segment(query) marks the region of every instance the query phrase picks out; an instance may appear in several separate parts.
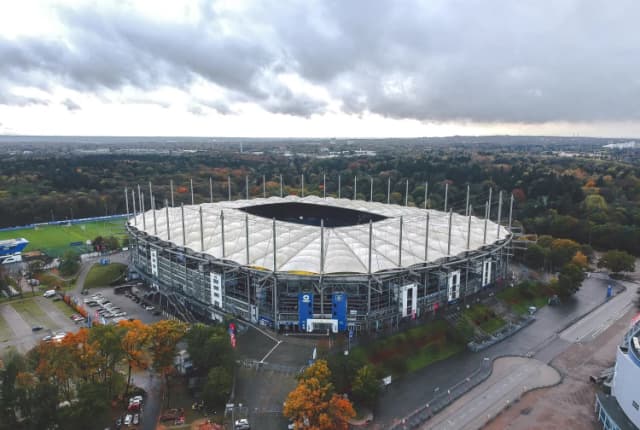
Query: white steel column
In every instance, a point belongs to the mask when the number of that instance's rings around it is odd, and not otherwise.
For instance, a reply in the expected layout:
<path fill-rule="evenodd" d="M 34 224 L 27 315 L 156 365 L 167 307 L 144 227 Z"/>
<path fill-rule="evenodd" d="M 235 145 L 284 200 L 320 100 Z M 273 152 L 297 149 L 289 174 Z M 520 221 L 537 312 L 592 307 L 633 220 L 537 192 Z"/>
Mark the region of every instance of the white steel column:
<path fill-rule="evenodd" d="M 167 231 L 167 241 L 169 241 L 171 240 L 170 229 L 169 210 L 168 201 L 169 200 L 165 199 L 165 215 Z"/>
<path fill-rule="evenodd" d="M 341 197 L 341 175 L 339 175 L 338 178 L 338 199 L 342 198 Z"/>
<path fill-rule="evenodd" d="M 373 200 L 373 179 L 374 178 L 370 177 L 370 197 L 369 201 L 372 202 Z"/>
<path fill-rule="evenodd" d="M 186 233 L 184 215 L 184 205 L 185 204 L 181 203 L 181 212 L 182 232 L 182 237 L 183 247 L 187 246 L 186 245 Z"/>
<path fill-rule="evenodd" d="M 399 225 L 399 238 L 398 259 L 398 266 L 401 267 L 402 265 L 402 250 L 403 230 L 403 216 L 400 216 Z"/>
<path fill-rule="evenodd" d="M 221 243 L 222 253 L 222 259 L 226 258 L 225 237 L 224 212 L 221 209 L 220 215 L 221 229 L 221 239 L 222 245 Z"/>
<path fill-rule="evenodd" d="M 304 174 L 301 174 L 301 197 L 304 198 Z"/>
<path fill-rule="evenodd" d="M 246 252 L 246 264 L 249 265 L 250 263 L 250 254 L 249 223 L 248 214 L 245 214 L 245 238 L 246 244 L 245 242 Z"/>
<path fill-rule="evenodd" d="M 452 222 L 452 218 L 453 214 L 451 209 L 449 212 L 449 216 L 448 235 L 447 252 L 447 256 L 451 255 L 450 254 L 451 248 L 451 242 Z"/>
<path fill-rule="evenodd" d="M 353 200 L 357 200 L 357 176 L 354 176 L 354 189 Z"/>
<path fill-rule="evenodd" d="M 468 211 L 468 216 L 467 214 L 468 220 L 467 239 L 467 250 L 471 249 L 470 248 L 471 228 L 471 215 L 472 209 L 473 208 L 469 207 L 467 213 Z"/>
<path fill-rule="evenodd" d="M 245 178 L 245 196 L 248 201 L 249 199 L 249 186 L 248 175 L 246 175 Z"/>
<path fill-rule="evenodd" d="M 466 200 L 465 211 L 465 215 L 469 216 L 469 209 L 470 191 L 470 186 L 468 183 L 467 185 Z"/>
<path fill-rule="evenodd" d="M 201 252 L 204 252 L 204 243 L 203 224 L 203 211 L 202 206 L 199 206 L 199 212 L 200 232 L 200 236 Z"/>
<path fill-rule="evenodd" d="M 194 195 L 194 191 L 193 180 L 194 179 L 190 178 L 190 184 L 191 200 L 191 204 L 193 205 L 195 204 Z"/>
<path fill-rule="evenodd" d="M 265 175 L 262 176 L 263 192 L 263 198 L 266 198 L 266 180 Z"/>
<path fill-rule="evenodd" d="M 427 209 L 428 207 L 428 203 L 427 205 L 428 199 L 428 182 L 425 182 L 425 187 L 424 204 L 424 209 Z"/>
<path fill-rule="evenodd" d="M 209 178 L 210 197 L 210 203 L 213 203 L 213 184 L 212 177 Z"/>
<path fill-rule="evenodd" d="M 175 207 L 174 196 L 174 184 L 172 178 L 170 181 L 170 193 L 171 203 L 171 207 Z"/>
<path fill-rule="evenodd" d="M 327 199 L 326 198 L 326 173 L 323 173 L 323 198 Z"/>
<path fill-rule="evenodd" d="M 135 196 L 135 189 L 133 189 L 131 190 L 133 209 L 134 225 L 137 226 L 137 214 Z"/>
<path fill-rule="evenodd" d="M 513 193 L 511 193 L 510 202 L 509 217 L 509 221 L 508 225 L 509 233 L 511 233 L 512 224 L 512 220 L 513 208 L 514 198 Z"/>
<path fill-rule="evenodd" d="M 447 212 L 448 206 L 448 189 L 449 185 L 447 181 L 445 184 L 445 188 L 444 205 L 444 212 Z"/>
<path fill-rule="evenodd" d="M 424 255 L 424 259 L 426 263 L 428 260 L 428 253 L 429 233 L 429 221 L 430 215 L 428 211 L 426 215 L 425 226 L 425 238 Z"/>
<path fill-rule="evenodd" d="M 390 204 L 390 195 L 391 183 L 391 179 L 389 175 L 388 179 L 387 194 L 387 204 Z"/>
<path fill-rule="evenodd" d="M 282 199 L 283 195 L 283 176 L 284 175 L 280 174 L 280 196 Z"/>
<path fill-rule="evenodd" d="M 405 193 L 405 206 L 408 206 L 408 194 L 409 188 L 408 190 L 409 182 L 407 178 L 406 182 Z"/>
<path fill-rule="evenodd" d="M 143 224 L 143 228 L 145 231 L 146 233 L 146 215 L 144 205 L 144 195 L 141 191 L 140 196 L 140 200 L 142 216 Z"/>
<path fill-rule="evenodd" d="M 231 180 L 229 175 L 227 179 L 228 187 L 228 201 L 231 201 Z"/>
<path fill-rule="evenodd" d="M 489 203 L 488 200 L 485 204 L 485 210 L 484 229 L 483 240 L 483 244 L 486 244 L 487 231 L 487 227 L 489 212 Z"/>
<path fill-rule="evenodd" d="M 496 239 L 499 240 L 500 238 L 501 215 L 502 207 L 502 189 L 499 193 L 498 204 L 497 224 L 497 234 Z"/>
<path fill-rule="evenodd" d="M 127 187 L 125 185 L 124 190 L 125 200 L 125 204 L 127 216 L 127 221 L 129 218 L 130 213 L 129 209 L 128 192 L 128 191 Z"/>

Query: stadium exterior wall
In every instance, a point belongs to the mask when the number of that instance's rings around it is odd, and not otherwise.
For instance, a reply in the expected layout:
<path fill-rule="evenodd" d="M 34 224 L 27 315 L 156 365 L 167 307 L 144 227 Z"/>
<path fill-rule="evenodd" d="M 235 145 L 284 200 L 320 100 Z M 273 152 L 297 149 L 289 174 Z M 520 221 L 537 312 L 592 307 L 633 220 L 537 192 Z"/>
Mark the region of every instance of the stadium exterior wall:
<path fill-rule="evenodd" d="M 459 256 L 443 258 L 437 261 L 369 274 L 302 274 L 286 272 L 275 272 L 223 260 L 176 245 L 147 234 L 128 223 L 127 228 L 131 241 L 130 247 L 132 264 L 157 292 L 167 298 L 171 297 L 200 319 L 220 320 L 226 315 L 232 315 L 278 330 L 309 331 L 327 330 L 340 331 L 351 329 L 358 331 L 376 330 L 398 325 L 401 320 L 421 317 L 452 305 L 467 302 L 469 298 L 484 289 L 496 285 L 501 285 L 508 273 L 510 236 Z"/>

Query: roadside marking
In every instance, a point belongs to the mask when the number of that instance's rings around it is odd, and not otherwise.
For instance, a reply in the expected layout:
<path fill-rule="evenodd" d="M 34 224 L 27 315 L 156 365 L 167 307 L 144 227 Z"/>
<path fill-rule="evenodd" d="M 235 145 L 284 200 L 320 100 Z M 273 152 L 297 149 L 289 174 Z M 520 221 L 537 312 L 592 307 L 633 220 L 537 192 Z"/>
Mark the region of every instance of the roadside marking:
<path fill-rule="evenodd" d="M 283 341 L 278 340 L 276 344 L 260 361 L 260 363 L 264 363 L 265 361 L 268 357 L 282 342 Z"/>

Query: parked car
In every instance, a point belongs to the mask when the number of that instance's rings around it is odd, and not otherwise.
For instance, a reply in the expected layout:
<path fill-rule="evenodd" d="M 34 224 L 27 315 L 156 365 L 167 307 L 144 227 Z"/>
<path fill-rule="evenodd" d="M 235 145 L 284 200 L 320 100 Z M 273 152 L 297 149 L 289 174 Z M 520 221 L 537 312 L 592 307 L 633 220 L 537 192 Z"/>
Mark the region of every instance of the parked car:
<path fill-rule="evenodd" d="M 153 311 L 155 309 L 154 306 L 147 306 L 146 305 L 145 310 L 149 311 Z"/>
<path fill-rule="evenodd" d="M 243 418 L 235 421 L 235 427 L 234 425 L 235 430 L 250 430 L 249 420 Z"/>
<path fill-rule="evenodd" d="M 138 413 L 137 413 L 133 415 L 132 424 L 134 425 L 138 425 L 140 420 L 140 417 Z"/>
<path fill-rule="evenodd" d="M 33 326 L 32 328 L 32 332 L 36 332 L 41 330 L 44 328 L 41 326 Z"/>
<path fill-rule="evenodd" d="M 129 425 L 132 423 L 132 418 L 133 418 L 132 414 L 127 414 L 125 417 L 124 421 L 124 425 L 128 426 Z"/>

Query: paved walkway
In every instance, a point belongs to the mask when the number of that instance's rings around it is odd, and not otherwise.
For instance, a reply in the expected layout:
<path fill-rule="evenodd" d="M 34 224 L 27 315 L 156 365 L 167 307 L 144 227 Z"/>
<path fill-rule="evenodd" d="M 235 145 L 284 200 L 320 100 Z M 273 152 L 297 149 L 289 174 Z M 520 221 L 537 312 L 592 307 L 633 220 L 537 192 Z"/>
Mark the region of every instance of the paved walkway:
<path fill-rule="evenodd" d="M 473 430 L 481 428 L 489 419 L 498 414 L 501 410 L 521 397 L 524 392 L 536 388 L 549 386 L 560 382 L 561 376 L 555 369 L 538 360 L 520 357 L 503 357 L 495 360 L 493 364 L 493 373 L 487 380 L 463 396 L 437 415 L 422 428 L 427 429 Z"/>

